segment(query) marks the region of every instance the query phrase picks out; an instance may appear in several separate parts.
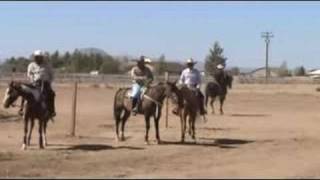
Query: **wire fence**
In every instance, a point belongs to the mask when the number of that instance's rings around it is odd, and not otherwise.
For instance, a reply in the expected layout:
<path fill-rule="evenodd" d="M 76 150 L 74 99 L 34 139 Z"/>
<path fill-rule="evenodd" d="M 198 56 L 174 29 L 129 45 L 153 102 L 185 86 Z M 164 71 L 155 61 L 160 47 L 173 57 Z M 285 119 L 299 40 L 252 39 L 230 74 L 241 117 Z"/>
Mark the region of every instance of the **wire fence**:
<path fill-rule="evenodd" d="M 55 78 L 54 83 L 57 84 L 70 84 L 76 81 L 80 84 L 103 85 L 107 87 L 127 87 L 132 84 L 132 80 L 128 74 L 103 74 L 93 75 L 85 73 L 64 73 L 62 74 L 55 74 Z M 268 83 L 271 84 L 319 84 L 320 82 L 319 80 L 315 80 L 309 77 L 303 76 L 305 77 L 270 77 Z M 245 75 L 241 75 L 239 76 L 234 76 L 234 83 L 245 84 L 265 84 L 265 77 L 257 77 Z M 19 81 L 28 81 L 26 73 L 0 73 L 0 84 L 6 84 L 12 80 Z M 159 75 L 154 77 L 155 78 L 154 82 L 165 82 L 165 75 Z M 179 79 L 179 75 L 175 74 L 169 74 L 169 81 L 173 82 Z M 213 80 L 212 76 L 203 76 L 203 85 Z"/>

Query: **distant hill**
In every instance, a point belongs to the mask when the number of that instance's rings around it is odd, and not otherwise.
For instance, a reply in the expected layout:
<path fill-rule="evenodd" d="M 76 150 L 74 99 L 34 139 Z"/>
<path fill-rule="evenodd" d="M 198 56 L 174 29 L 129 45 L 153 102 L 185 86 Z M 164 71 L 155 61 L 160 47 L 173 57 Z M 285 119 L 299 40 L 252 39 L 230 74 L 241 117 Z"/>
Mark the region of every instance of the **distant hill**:
<path fill-rule="evenodd" d="M 92 54 L 99 54 L 103 56 L 108 56 L 108 54 L 103 50 L 98 48 L 90 47 L 88 48 L 82 48 L 78 49 L 81 53 L 89 55 Z"/>

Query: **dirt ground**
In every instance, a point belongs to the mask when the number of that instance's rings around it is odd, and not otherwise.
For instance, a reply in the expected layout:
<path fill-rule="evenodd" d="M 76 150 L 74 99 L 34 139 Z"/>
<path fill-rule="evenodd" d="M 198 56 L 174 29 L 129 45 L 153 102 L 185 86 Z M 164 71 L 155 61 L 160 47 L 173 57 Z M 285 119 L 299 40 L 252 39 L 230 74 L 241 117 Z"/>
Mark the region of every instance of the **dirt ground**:
<path fill-rule="evenodd" d="M 170 112 L 169 119 L 169 127 L 165 129 L 165 116 L 162 116 L 160 123 L 160 133 L 163 143 L 159 145 L 155 144 L 154 127 L 152 121 L 150 135 L 151 145 L 144 144 L 144 121 L 141 115 L 129 119 L 126 131 L 127 141 L 116 143 L 114 136 L 112 109 L 115 90 L 104 88 L 80 87 L 79 92 L 76 133 L 76 137 L 68 137 L 71 121 L 72 87 L 54 86 L 57 94 L 57 116 L 54 123 L 50 122 L 48 126 L 48 140 L 49 144 L 45 150 L 38 149 L 38 141 L 37 124 L 33 133 L 32 146 L 26 151 L 20 150 L 23 132 L 23 121 L 9 115 L 17 113 L 17 108 L 7 109 L 0 108 L 1 112 L 6 115 L 0 116 L 0 178 L 10 177 L 83 178 L 225 178 L 320 178 L 320 115 L 319 111 L 320 103 L 320 92 L 315 92 L 317 85 L 247 85 L 235 84 L 227 98 L 225 106 L 225 116 L 208 114 L 208 122 L 204 123 L 202 119 L 198 119 L 196 126 L 197 139 L 195 143 L 188 135 L 185 144 L 180 144 L 180 126 L 179 119 Z M 4 87 L 0 87 L 0 96 L 3 97 Z"/>

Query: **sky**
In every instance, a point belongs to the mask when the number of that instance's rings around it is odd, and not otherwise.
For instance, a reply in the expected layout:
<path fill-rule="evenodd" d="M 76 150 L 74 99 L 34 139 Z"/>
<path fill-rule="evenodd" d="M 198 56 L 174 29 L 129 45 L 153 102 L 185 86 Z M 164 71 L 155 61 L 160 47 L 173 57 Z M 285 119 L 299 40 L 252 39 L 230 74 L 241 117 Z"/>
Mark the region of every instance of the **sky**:
<path fill-rule="evenodd" d="M 201 2 L 183 1 L 170 2 L 161 1 L 157 2 L 153 1 L 111 2 L 106 1 L 86 2 L 82 1 L 56 2 L 5 2 L 1 1 L 0 6 L 0 60 L 13 56 L 29 56 L 35 49 L 41 49 L 51 52 L 56 50 L 63 51 L 72 51 L 76 48 L 97 47 L 112 55 L 128 55 L 136 57 L 143 55 L 151 57 L 159 57 L 162 53 L 169 59 L 183 61 L 190 57 L 199 62 L 203 62 L 214 42 L 218 41 L 224 49 L 224 56 L 228 57 L 227 66 L 252 67 L 263 67 L 265 63 L 265 43 L 260 32 L 271 31 L 274 35 L 270 44 L 269 62 L 271 66 L 280 66 L 283 61 L 287 62 L 288 66 L 292 68 L 302 65 L 308 68 L 320 68 L 320 2 L 312 1 L 308 2 L 284 1 L 265 2 L 261 1 L 235 2 L 229 1 L 213 2 L 205 1 Z"/>

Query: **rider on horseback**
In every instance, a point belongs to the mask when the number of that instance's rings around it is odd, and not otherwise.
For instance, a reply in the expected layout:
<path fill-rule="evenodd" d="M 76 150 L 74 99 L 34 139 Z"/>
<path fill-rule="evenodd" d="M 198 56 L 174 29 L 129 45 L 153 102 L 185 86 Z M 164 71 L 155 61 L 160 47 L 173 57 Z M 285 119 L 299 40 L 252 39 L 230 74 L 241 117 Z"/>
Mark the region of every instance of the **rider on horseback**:
<path fill-rule="evenodd" d="M 33 55 L 34 62 L 31 62 L 28 66 L 27 75 L 31 83 L 36 87 L 40 88 L 41 92 L 44 96 L 47 106 L 48 104 L 49 117 L 53 117 L 56 115 L 54 101 L 55 96 L 55 92 L 52 90 L 51 83 L 53 80 L 53 71 L 51 67 L 45 60 L 45 54 L 42 50 L 37 50 L 33 53 L 32 57 Z M 23 105 L 20 110 L 21 113 L 23 107 Z"/>
<path fill-rule="evenodd" d="M 132 109 L 133 115 L 136 115 L 137 111 L 138 113 L 138 108 L 140 101 L 141 92 L 151 84 L 153 80 L 153 75 L 151 71 L 148 67 L 145 66 L 146 61 L 147 57 L 146 59 L 143 55 L 142 57 L 141 55 L 140 60 L 137 61 L 137 65 L 132 68 L 131 72 L 131 76 L 133 80 L 132 91 L 131 95 L 132 101 Z"/>
<path fill-rule="evenodd" d="M 225 66 L 223 64 L 219 64 L 216 66 L 216 70 L 214 72 L 213 76 L 216 82 L 219 82 L 217 83 L 222 84 L 223 80 L 222 78 L 224 78 L 225 74 L 224 70 Z"/>
<path fill-rule="evenodd" d="M 189 88 L 193 90 L 195 90 L 199 100 L 200 114 L 202 115 L 206 114 L 206 111 L 204 107 L 204 97 L 200 89 L 201 83 L 201 76 L 200 72 L 193 66 L 197 63 L 196 62 L 195 63 L 191 57 L 190 59 L 188 59 L 186 63 L 187 67 L 187 68 L 183 70 L 180 76 L 179 83 L 182 84 L 186 85 Z M 178 114 L 178 108 L 173 109 L 173 113 Z"/>

